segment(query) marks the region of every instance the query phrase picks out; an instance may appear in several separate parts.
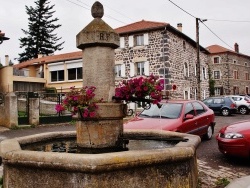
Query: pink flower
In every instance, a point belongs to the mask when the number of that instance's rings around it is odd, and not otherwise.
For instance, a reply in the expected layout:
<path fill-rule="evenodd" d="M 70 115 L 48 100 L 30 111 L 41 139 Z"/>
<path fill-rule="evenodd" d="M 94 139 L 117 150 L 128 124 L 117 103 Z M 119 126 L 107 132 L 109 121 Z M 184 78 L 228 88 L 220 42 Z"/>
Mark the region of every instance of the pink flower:
<path fill-rule="evenodd" d="M 89 115 L 91 117 L 95 117 L 96 113 L 94 112 L 90 112 Z"/>
<path fill-rule="evenodd" d="M 57 104 L 55 108 L 55 109 L 57 112 L 61 112 L 65 110 L 65 109 L 62 105 L 58 104 Z"/>

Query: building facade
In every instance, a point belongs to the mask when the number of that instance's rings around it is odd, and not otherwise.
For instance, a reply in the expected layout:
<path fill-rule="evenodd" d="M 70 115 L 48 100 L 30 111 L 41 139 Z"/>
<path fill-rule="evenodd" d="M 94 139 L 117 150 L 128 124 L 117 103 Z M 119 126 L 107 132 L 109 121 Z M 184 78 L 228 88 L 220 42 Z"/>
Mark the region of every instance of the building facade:
<path fill-rule="evenodd" d="M 197 54 L 196 42 L 182 33 L 181 26 L 177 29 L 167 23 L 153 22 L 143 20 L 126 26 L 124 26 L 116 29 L 120 36 L 120 48 L 115 50 L 115 67 L 116 79 L 117 81 L 125 79 L 129 79 L 138 76 L 148 76 L 151 74 L 157 75 L 162 79 L 164 79 L 165 86 L 165 90 L 170 92 L 171 98 L 181 99 L 203 99 L 209 96 L 208 73 L 208 56 L 209 52 L 200 46 L 200 78 L 201 82 L 200 87 L 200 98 L 198 96 L 198 79 Z M 174 92 L 172 88 L 173 84 L 177 86 Z"/>
<path fill-rule="evenodd" d="M 249 94 L 250 80 L 249 73 L 250 75 L 250 56 L 239 53 L 239 47 L 237 43 L 234 44 L 235 50 L 233 51 L 218 45 L 213 45 L 206 48 L 210 53 L 210 60 L 209 64 L 211 77 L 215 82 L 215 96 L 222 95 L 227 95 L 232 94 L 230 95 L 240 94 L 242 95 Z"/>
<path fill-rule="evenodd" d="M 200 66 L 197 66 L 197 53 L 196 42 L 187 36 L 182 32 L 182 28 L 180 24 L 176 29 L 169 24 L 161 22 L 153 22 L 143 20 L 115 29 L 120 37 L 120 47 L 115 50 L 115 66 L 114 68 L 116 83 L 118 83 L 124 79 L 130 79 L 139 76 L 148 76 L 151 74 L 157 75 L 164 80 L 164 91 L 174 99 L 203 99 L 209 96 L 208 71 L 209 52 L 204 48 L 200 46 L 199 52 L 200 56 Z M 84 61 L 84 56 L 80 50 L 79 52 L 75 52 L 51 56 L 40 57 L 14 66 L 17 69 L 23 71 L 22 77 L 29 77 L 34 81 L 33 77 L 41 77 L 45 79 L 44 87 L 54 87 L 59 91 L 65 92 L 72 86 L 81 87 L 82 85 L 82 68 L 82 61 Z M 14 91 L 19 90 L 20 87 L 15 87 Z M 173 85 L 176 85 L 176 90 L 173 90 Z"/>

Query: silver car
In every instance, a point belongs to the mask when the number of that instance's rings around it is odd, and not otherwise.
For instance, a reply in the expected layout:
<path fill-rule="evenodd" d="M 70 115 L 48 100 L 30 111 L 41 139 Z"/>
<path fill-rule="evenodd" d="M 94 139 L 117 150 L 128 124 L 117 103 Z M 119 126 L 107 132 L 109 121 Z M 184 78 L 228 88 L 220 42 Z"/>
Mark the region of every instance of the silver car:
<path fill-rule="evenodd" d="M 250 109 L 250 97 L 248 96 L 232 95 L 229 96 L 235 101 L 235 102 L 237 106 L 237 109 L 239 113 L 244 115 L 249 113 Z"/>

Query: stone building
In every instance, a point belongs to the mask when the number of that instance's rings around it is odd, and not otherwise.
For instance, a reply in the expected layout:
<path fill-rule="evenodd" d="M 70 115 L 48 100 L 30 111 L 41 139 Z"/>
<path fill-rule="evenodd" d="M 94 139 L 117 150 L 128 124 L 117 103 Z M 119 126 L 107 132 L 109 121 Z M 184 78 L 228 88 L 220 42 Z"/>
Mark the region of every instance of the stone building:
<path fill-rule="evenodd" d="M 160 76 L 160 78 L 165 80 L 165 90 L 170 92 L 171 98 L 182 99 L 198 99 L 198 80 L 197 57 L 196 42 L 182 32 L 182 26 L 180 23 L 176 29 L 168 23 L 156 22 L 142 20 L 116 29 L 114 30 L 119 34 L 120 40 L 120 47 L 115 50 L 115 68 L 116 82 L 142 75 L 147 76 L 151 74 Z M 42 71 L 45 82 L 43 82 L 44 87 L 54 87 L 59 91 L 65 92 L 71 86 L 81 87 L 82 83 L 82 78 L 77 76 L 82 71 L 79 68 L 84 60 L 84 54 L 83 56 L 78 52 L 42 57 L 18 64 L 14 66 L 17 69 L 26 71 L 25 77 L 30 77 L 30 80 L 35 81 L 34 77 L 40 77 L 39 71 Z M 209 96 L 208 81 L 208 56 L 209 52 L 204 48 L 200 46 L 200 76 L 201 80 L 200 99 L 203 99 Z M 174 92 L 172 88 L 173 84 L 177 86 Z"/>
<path fill-rule="evenodd" d="M 215 81 L 215 96 L 221 95 L 236 94 L 249 94 L 250 78 L 249 80 L 250 68 L 250 56 L 239 53 L 239 47 L 237 43 L 234 44 L 235 50 L 233 51 L 218 45 L 212 45 L 206 48 L 210 53 L 210 58 L 209 65 L 212 79 Z"/>
<path fill-rule="evenodd" d="M 143 20 L 116 29 L 116 31 L 120 36 L 120 48 L 115 50 L 115 59 L 116 67 L 115 65 L 116 80 L 129 79 L 134 77 L 143 75 L 147 76 L 151 74 L 159 75 L 161 79 L 165 79 L 165 90 L 170 91 L 171 98 L 184 99 L 198 99 L 198 83 L 197 57 L 196 42 L 187 36 L 182 31 L 182 25 L 178 24 L 177 29 L 167 23 L 147 21 Z M 201 81 L 200 90 L 200 99 L 203 99 L 209 96 L 208 71 L 208 56 L 209 52 L 207 50 L 200 46 L 200 77 Z M 171 90 L 173 85 L 177 86 L 175 91 Z"/>

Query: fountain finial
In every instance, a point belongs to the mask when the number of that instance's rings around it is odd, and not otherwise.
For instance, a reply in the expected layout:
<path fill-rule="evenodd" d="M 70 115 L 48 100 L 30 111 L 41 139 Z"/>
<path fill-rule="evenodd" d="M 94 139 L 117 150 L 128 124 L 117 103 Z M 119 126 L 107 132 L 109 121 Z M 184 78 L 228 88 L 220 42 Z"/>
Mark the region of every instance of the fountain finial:
<path fill-rule="evenodd" d="M 92 5 L 91 12 L 92 16 L 95 18 L 102 18 L 104 14 L 104 9 L 102 4 L 98 1 L 97 1 Z"/>

